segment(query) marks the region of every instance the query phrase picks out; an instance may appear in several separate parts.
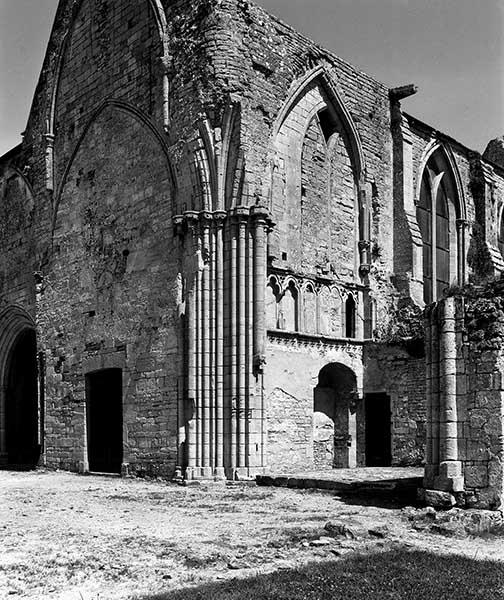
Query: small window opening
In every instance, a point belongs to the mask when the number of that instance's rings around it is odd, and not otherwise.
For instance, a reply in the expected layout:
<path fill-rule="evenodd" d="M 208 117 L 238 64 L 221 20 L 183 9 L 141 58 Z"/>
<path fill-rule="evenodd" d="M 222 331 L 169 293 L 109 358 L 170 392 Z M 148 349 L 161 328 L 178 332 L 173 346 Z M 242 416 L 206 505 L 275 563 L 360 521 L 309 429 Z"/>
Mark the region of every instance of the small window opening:
<path fill-rule="evenodd" d="M 350 295 L 347 299 L 345 303 L 345 336 L 348 338 L 355 338 L 356 332 L 355 333 L 356 313 L 356 306 L 354 298 Z"/>
<path fill-rule="evenodd" d="M 335 126 L 334 121 L 328 109 L 321 110 L 318 114 L 319 121 L 322 132 L 326 141 L 327 142 L 336 130 Z"/>
<path fill-rule="evenodd" d="M 498 242 L 498 245 L 502 256 L 504 257 L 504 209 L 502 212 L 500 223 Z"/>

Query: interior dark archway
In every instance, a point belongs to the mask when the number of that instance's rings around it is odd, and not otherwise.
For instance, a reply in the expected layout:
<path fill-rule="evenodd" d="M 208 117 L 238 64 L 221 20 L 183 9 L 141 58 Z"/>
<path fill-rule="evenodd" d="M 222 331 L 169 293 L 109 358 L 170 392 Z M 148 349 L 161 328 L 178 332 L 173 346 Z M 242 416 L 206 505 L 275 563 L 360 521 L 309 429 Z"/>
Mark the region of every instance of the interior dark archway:
<path fill-rule="evenodd" d="M 5 429 L 7 464 L 11 467 L 35 467 L 39 461 L 41 448 L 38 435 L 39 413 L 37 387 L 38 389 L 36 338 L 35 331 L 31 329 L 26 329 L 19 334 L 10 351 L 7 361 L 5 379 Z"/>
<path fill-rule="evenodd" d="M 318 383 L 314 390 L 314 462 L 316 468 L 321 469 L 356 467 L 356 408 L 357 390 L 356 375 L 350 368 L 338 363 L 331 363 L 320 369 Z"/>

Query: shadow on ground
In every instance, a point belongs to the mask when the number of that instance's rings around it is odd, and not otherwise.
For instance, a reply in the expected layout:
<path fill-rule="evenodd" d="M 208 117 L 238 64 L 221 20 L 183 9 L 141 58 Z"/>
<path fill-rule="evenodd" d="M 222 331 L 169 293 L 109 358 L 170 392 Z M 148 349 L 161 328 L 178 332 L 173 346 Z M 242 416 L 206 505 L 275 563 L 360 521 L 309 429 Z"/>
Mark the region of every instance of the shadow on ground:
<path fill-rule="evenodd" d="M 371 479 L 367 478 L 359 479 L 357 475 L 354 481 L 346 481 L 338 477 L 338 469 L 326 476 L 299 475 L 291 476 L 257 476 L 256 481 L 259 486 L 281 487 L 285 488 L 332 492 L 344 502 L 353 505 L 374 506 L 386 508 L 411 506 L 417 504 L 417 489 L 422 486 L 422 477 L 406 477 L 402 476 L 385 479 L 381 478 Z"/>
<path fill-rule="evenodd" d="M 408 506 L 415 506 L 419 505 L 417 497 L 417 490 L 422 482 L 416 479 L 398 481 L 390 480 L 372 481 L 356 486 L 349 485 L 347 489 L 335 490 L 335 495 L 343 502 L 350 505 L 373 506 L 381 508 L 402 508 Z"/>
<path fill-rule="evenodd" d="M 243 579 L 234 579 L 219 583 L 212 583 L 182 590 L 140 597 L 137 600 L 274 600 L 373 600 L 377 599 L 400 600 L 487 600 L 491 598 L 504 598 L 504 563 L 444 555 L 398 548 L 393 550 L 354 555 L 348 558 L 309 564 L 301 569 L 290 569 Z"/>

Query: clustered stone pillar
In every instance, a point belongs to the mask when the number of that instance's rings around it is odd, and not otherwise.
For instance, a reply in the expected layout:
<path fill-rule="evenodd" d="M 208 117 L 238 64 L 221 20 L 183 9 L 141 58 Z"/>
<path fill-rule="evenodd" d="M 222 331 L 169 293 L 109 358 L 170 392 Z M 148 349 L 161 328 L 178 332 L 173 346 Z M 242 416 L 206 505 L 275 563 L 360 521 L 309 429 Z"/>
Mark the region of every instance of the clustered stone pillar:
<path fill-rule="evenodd" d="M 480 287 L 478 296 L 470 293 L 464 296 L 446 298 L 426 309 L 427 431 L 426 463 L 424 482 L 424 496 L 428 504 L 446 507 L 456 504 L 465 507 L 498 509 L 504 503 L 504 401 L 504 353 L 503 349 L 504 331 L 504 285 L 495 283 L 487 289 Z"/>
<path fill-rule="evenodd" d="M 424 486 L 429 489 L 451 492 L 461 492 L 464 488 L 464 480 L 462 474 L 462 465 L 459 453 L 459 437 L 460 433 L 458 383 L 458 363 L 461 359 L 460 348 L 457 342 L 457 331 L 460 326 L 460 315 L 463 315 L 463 300 L 451 297 L 440 302 L 426 311 L 427 420 L 427 433 L 426 464 Z"/>
<path fill-rule="evenodd" d="M 268 211 L 258 206 L 251 208 L 240 206 L 229 211 L 203 212 L 198 213 L 189 211 L 175 218 L 176 232 L 183 239 L 181 263 L 185 281 L 185 342 L 184 347 L 186 370 L 184 399 L 182 405 L 186 433 L 179 463 L 185 466 L 185 478 L 242 478 L 254 475 L 264 469 L 264 410 L 262 388 L 262 366 L 264 354 L 264 290 L 266 283 L 266 238 L 269 222 Z"/>
<path fill-rule="evenodd" d="M 457 394 L 457 367 L 456 316 L 455 298 L 448 298 L 440 304 L 441 314 L 441 326 L 439 330 L 439 447 L 439 464 L 438 483 L 439 487 L 445 487 L 450 491 L 458 492 L 463 490 L 463 480 L 458 449 L 458 417 Z"/>

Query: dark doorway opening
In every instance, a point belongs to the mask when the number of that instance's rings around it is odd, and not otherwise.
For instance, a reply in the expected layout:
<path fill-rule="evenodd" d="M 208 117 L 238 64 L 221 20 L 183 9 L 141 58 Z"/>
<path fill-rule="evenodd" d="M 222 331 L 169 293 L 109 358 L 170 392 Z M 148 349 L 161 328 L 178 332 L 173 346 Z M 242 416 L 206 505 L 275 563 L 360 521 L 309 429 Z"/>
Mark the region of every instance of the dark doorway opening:
<path fill-rule="evenodd" d="M 87 437 L 89 470 L 94 472 L 111 473 L 120 473 L 123 456 L 123 439 L 122 392 L 122 369 L 107 369 L 86 375 L 87 421 Z"/>
<path fill-rule="evenodd" d="M 38 438 L 38 427 L 39 417 L 38 412 L 36 335 L 34 330 L 25 330 L 17 339 L 11 351 L 7 367 L 5 416 L 6 430 L 6 447 L 8 464 L 12 467 L 35 467 L 39 461 L 41 448 Z"/>
<path fill-rule="evenodd" d="M 375 467 L 383 467 L 390 466 L 392 461 L 391 450 L 391 415 L 390 398 L 387 394 L 381 393 L 373 393 L 365 395 L 365 408 L 366 416 L 365 421 L 366 425 L 365 429 L 366 433 L 366 466 Z"/>

